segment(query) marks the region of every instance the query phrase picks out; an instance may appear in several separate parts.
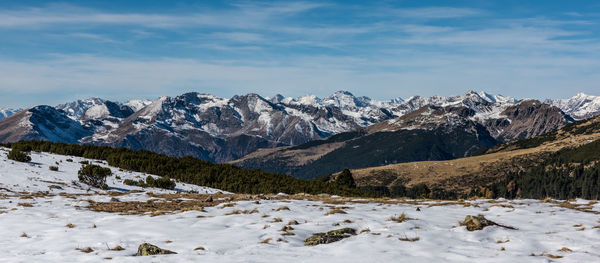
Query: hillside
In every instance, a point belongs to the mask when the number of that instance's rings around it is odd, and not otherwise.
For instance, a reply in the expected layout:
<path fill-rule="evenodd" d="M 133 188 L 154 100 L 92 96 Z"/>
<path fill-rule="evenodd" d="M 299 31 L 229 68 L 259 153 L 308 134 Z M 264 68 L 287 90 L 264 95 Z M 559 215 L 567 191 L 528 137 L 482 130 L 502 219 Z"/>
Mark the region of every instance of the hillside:
<path fill-rule="evenodd" d="M 323 193 L 343 195 L 366 196 L 371 194 L 357 189 L 326 182 L 301 180 L 287 175 L 266 172 L 258 170 L 243 169 L 227 164 L 216 164 L 191 157 L 172 157 L 148 151 L 134 150 L 123 148 L 116 148 L 101 146 L 82 145 L 57 143 L 45 141 L 22 141 L 5 145 L 21 151 L 35 151 L 81 157 L 106 161 L 108 165 L 122 169 L 162 176 L 166 176 L 184 183 L 192 184 L 216 188 L 237 193 L 265 194 L 272 193 L 286 193 L 290 194 L 301 193 L 319 194 Z"/>
<path fill-rule="evenodd" d="M 270 150 L 260 150 L 231 163 L 242 167 L 289 174 L 301 178 L 313 178 L 339 171 L 345 168 L 361 168 L 414 161 L 447 160 L 465 157 L 505 141 L 529 138 L 553 131 L 573 121 L 570 117 L 557 108 L 534 100 L 526 100 L 518 102 L 513 105 L 495 104 L 475 93 L 470 93 L 460 98 L 440 106 L 427 105 L 397 118 L 380 122 L 356 131 L 339 134 L 328 139 L 315 141 L 292 147 L 286 147 Z"/>
<path fill-rule="evenodd" d="M 519 172 L 523 175 L 531 174 L 531 169 L 551 170 L 557 166 L 563 167 L 562 172 L 570 175 L 569 165 L 578 166 L 583 164 L 588 168 L 597 168 L 597 164 L 594 160 L 600 159 L 600 149 L 588 149 L 597 145 L 600 138 L 600 116 L 591 119 L 571 124 L 557 131 L 543 136 L 501 145 L 487 151 L 480 155 L 452 160 L 440 161 L 414 162 L 358 169 L 352 171 L 358 186 L 381 187 L 381 191 L 401 192 L 404 188 L 408 188 L 423 184 L 427 185 L 430 190 L 442 192 L 453 192 L 459 195 L 469 195 L 474 191 L 478 191 L 483 187 L 491 187 L 497 190 L 492 196 L 497 195 L 502 196 L 506 194 L 506 188 L 509 182 L 519 177 Z M 561 156 L 578 156 L 585 155 L 587 159 L 583 162 L 582 157 L 566 162 Z M 539 173 L 536 180 L 546 185 L 544 177 L 546 173 Z M 559 197 L 558 192 L 545 192 L 548 196 Z M 523 197 L 534 197 L 524 190 L 520 191 Z M 500 188 L 499 182 L 504 182 L 504 193 Z M 544 198 L 536 193 L 535 198 Z M 515 188 L 512 197 L 516 195 L 517 188 Z M 526 183 L 522 182 L 524 188 Z"/>

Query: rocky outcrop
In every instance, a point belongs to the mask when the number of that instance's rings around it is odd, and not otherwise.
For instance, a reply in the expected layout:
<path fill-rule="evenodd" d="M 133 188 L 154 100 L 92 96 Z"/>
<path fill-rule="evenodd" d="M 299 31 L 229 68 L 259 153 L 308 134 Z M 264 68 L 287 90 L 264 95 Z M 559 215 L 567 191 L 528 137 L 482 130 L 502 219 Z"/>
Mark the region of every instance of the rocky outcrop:
<path fill-rule="evenodd" d="M 472 231 L 481 230 L 489 226 L 497 226 L 509 229 L 511 229 L 515 230 L 516 228 L 508 226 L 502 225 L 487 219 L 482 215 L 472 216 L 474 215 L 467 215 L 463 221 L 459 222 L 461 226 L 465 226 L 468 231 Z"/>
<path fill-rule="evenodd" d="M 356 230 L 351 228 L 343 228 L 340 229 L 329 231 L 325 233 L 316 233 L 306 239 L 305 240 L 305 246 L 313 246 L 321 244 L 327 244 L 339 241 L 345 238 L 347 238 L 353 235 L 356 235 Z"/>
<path fill-rule="evenodd" d="M 154 245 L 147 243 L 142 243 L 138 248 L 138 250 L 135 256 L 142 256 L 161 255 L 172 254 L 176 254 L 178 253 L 169 250 L 163 249 L 160 248 Z"/>

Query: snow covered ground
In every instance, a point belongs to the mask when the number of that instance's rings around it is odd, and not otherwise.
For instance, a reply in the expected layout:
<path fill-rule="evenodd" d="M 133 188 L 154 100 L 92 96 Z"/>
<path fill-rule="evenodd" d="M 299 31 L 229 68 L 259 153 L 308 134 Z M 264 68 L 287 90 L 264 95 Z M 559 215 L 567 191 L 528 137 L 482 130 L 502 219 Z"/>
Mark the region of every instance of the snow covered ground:
<path fill-rule="evenodd" d="M 47 154 L 32 154 L 32 164 L 17 163 L 6 159 L 6 149 L 0 149 L 0 256 L 0 262 L 325 262 L 584 262 L 600 262 L 600 240 L 599 217 L 600 205 L 583 199 L 572 202 L 587 208 L 587 212 L 570 208 L 570 203 L 561 207 L 555 202 L 543 202 L 536 200 L 479 200 L 448 203 L 433 201 L 344 199 L 335 197 L 297 196 L 273 196 L 269 199 L 236 201 L 184 212 L 153 216 L 148 214 L 132 215 L 91 211 L 85 207 L 91 202 L 118 202 L 104 191 L 75 186 L 70 182 L 76 179 L 80 158 Z M 123 185 L 120 181 L 127 178 L 145 178 L 145 174 L 125 172 L 113 168 L 114 174 L 107 183 L 114 190 L 143 190 L 118 196 L 119 202 L 158 200 L 161 196 L 149 195 L 144 191 L 169 194 L 175 192 L 156 189 L 145 189 Z M 358 234 L 338 242 L 310 247 L 304 246 L 304 239 L 317 232 L 324 232 L 345 227 L 355 228 Z M 519 228 L 515 230 L 492 226 L 471 233 L 457 223 L 466 216 L 481 214 L 497 223 Z M 179 254 L 148 257 L 134 257 L 138 246 L 144 241 Z M 219 190 L 177 183 L 177 188 L 186 191 L 192 190 L 212 194 Z M 403 213 L 411 219 L 401 223 L 389 220 L 391 216 L 398 216 Z M 292 220 L 299 222 L 286 231 L 280 231 Z M 48 167 L 59 162 L 59 172 L 50 171 Z M 346 213 L 325 214 L 336 207 Z M 120 245 L 125 250 L 115 251 L 110 249 Z M 49 185 L 59 185 L 62 189 L 50 189 Z M 89 247 L 93 252 L 85 253 L 80 250 Z M 418 238 L 415 242 L 399 240 Z M 66 162 L 69 157 L 75 162 Z M 33 196 L 24 192 L 39 194 Z"/>

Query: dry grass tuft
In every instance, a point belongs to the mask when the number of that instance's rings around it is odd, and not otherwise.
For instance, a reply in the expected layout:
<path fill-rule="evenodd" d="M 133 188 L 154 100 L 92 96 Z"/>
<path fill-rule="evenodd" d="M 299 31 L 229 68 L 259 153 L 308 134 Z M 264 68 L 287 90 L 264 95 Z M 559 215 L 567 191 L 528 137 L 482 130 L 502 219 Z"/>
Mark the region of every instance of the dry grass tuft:
<path fill-rule="evenodd" d="M 65 227 L 70 228 L 74 228 L 77 226 L 71 223 L 67 223 L 69 224 L 65 225 Z"/>
<path fill-rule="evenodd" d="M 126 249 L 122 247 L 123 246 L 118 245 L 117 246 L 110 249 L 110 250 L 115 251 L 122 251 Z"/>
<path fill-rule="evenodd" d="M 27 234 L 28 233 L 23 232 L 21 236 L 19 237 L 30 238 Z"/>
<path fill-rule="evenodd" d="M 194 251 L 203 251 L 206 249 L 202 246 L 201 246 L 194 248 Z"/>
<path fill-rule="evenodd" d="M 368 228 L 363 228 L 365 229 L 360 230 L 359 234 L 365 233 L 369 233 L 372 231 Z"/>
<path fill-rule="evenodd" d="M 326 213 L 325 212 L 325 216 L 331 215 L 334 214 L 347 214 L 347 212 L 340 208 L 334 208 L 332 209 Z"/>
<path fill-rule="evenodd" d="M 290 210 L 289 207 L 285 206 L 283 206 L 278 208 L 274 211 L 281 211 L 285 210 L 289 211 Z"/>
<path fill-rule="evenodd" d="M 165 212 L 160 210 L 155 210 L 157 211 L 152 211 L 150 215 L 152 217 L 164 215 L 166 214 Z"/>
<path fill-rule="evenodd" d="M 572 250 L 566 247 L 563 247 L 559 250 L 557 251 L 561 252 L 574 252 Z"/>
<path fill-rule="evenodd" d="M 90 253 L 95 251 L 90 247 L 85 247 L 87 248 L 79 248 L 75 249 L 85 253 Z"/>
<path fill-rule="evenodd" d="M 224 204 L 220 207 L 221 209 L 229 207 L 233 207 L 237 204 L 235 203 L 226 203 Z"/>
<path fill-rule="evenodd" d="M 285 231 L 283 232 L 294 230 L 294 228 L 290 226 L 283 226 L 280 230 L 281 231 Z"/>
<path fill-rule="evenodd" d="M 18 206 L 27 207 L 32 207 L 34 206 L 30 203 L 18 203 Z"/>
<path fill-rule="evenodd" d="M 299 222 L 295 220 L 291 220 L 286 224 L 289 225 L 299 225 Z"/>
<path fill-rule="evenodd" d="M 394 222 L 400 223 L 404 222 L 408 220 L 412 220 L 412 218 L 407 217 L 405 213 L 404 212 L 399 216 L 392 216 L 388 219 L 391 221 L 395 221 Z"/>
<path fill-rule="evenodd" d="M 555 255 L 547 253 L 546 253 L 542 254 L 542 255 L 552 259 L 559 259 L 564 257 L 560 255 Z"/>
<path fill-rule="evenodd" d="M 235 210 L 227 213 L 224 215 L 229 215 L 246 214 L 250 214 L 259 213 L 258 209 L 256 208 L 255 208 L 251 210 Z"/>
<path fill-rule="evenodd" d="M 274 218 L 273 221 L 273 223 L 276 223 L 284 221 L 282 219 L 277 217 L 278 218 Z"/>
<path fill-rule="evenodd" d="M 491 205 L 488 207 L 498 207 L 509 208 L 513 208 L 514 210 L 514 206 L 513 206 L 509 204 L 504 204 L 498 203 L 496 204 Z"/>
<path fill-rule="evenodd" d="M 263 240 L 258 243 L 266 244 L 270 244 L 270 241 L 273 239 L 271 238 L 267 238 Z"/>
<path fill-rule="evenodd" d="M 421 238 L 417 237 L 410 238 L 406 236 L 403 237 L 401 237 L 397 239 L 401 241 L 414 242 L 421 240 L 419 239 Z"/>

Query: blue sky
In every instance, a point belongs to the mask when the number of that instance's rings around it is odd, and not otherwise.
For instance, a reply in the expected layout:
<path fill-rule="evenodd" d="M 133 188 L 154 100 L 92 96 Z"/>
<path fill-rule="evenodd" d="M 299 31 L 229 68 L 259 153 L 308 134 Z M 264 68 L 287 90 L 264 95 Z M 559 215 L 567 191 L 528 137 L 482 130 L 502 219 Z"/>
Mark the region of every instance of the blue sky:
<path fill-rule="evenodd" d="M 91 96 L 117 100 L 177 95 L 191 90 L 225 97 L 253 92 L 267 97 L 279 93 L 288 96 L 298 96 L 310 93 L 325 97 L 337 90 L 344 90 L 378 99 L 399 97 L 461 94 L 469 90 L 484 91 L 523 98 L 566 98 L 581 92 L 600 96 L 600 3 L 593 1 L 502 1 L 150 1 L 0 1 L 0 107 L 16 107 L 59 103 Z"/>

